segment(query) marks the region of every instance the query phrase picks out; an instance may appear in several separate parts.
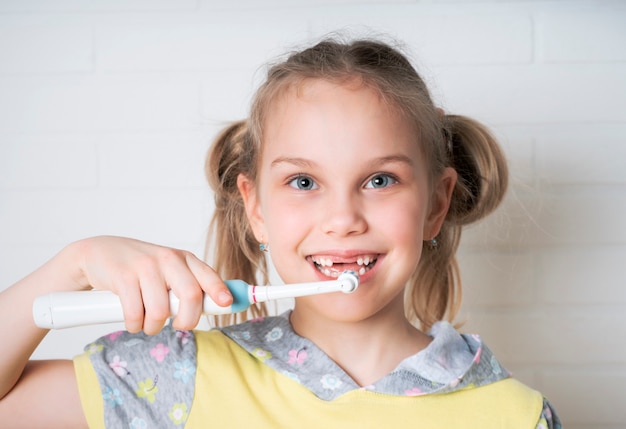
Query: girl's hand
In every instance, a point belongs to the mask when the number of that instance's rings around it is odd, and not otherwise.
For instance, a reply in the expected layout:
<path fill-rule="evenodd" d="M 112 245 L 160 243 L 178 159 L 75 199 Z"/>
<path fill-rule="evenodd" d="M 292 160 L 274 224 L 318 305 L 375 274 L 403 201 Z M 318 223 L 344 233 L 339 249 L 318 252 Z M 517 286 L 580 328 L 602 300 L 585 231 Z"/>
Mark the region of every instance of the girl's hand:
<path fill-rule="evenodd" d="M 189 252 L 156 245 L 128 238 L 105 236 L 82 240 L 69 245 L 79 258 L 79 270 L 76 274 L 75 280 L 80 288 L 92 287 L 96 289 L 113 291 L 119 296 L 122 304 L 126 329 L 130 332 L 138 332 L 142 330 L 147 334 L 155 334 L 159 332 L 170 315 L 168 291 L 172 290 L 180 301 L 179 311 L 173 322 L 174 329 L 191 329 L 196 326 L 202 313 L 202 297 L 205 292 L 219 305 L 228 306 L 232 301 L 232 296 L 220 277 L 209 266 Z"/>

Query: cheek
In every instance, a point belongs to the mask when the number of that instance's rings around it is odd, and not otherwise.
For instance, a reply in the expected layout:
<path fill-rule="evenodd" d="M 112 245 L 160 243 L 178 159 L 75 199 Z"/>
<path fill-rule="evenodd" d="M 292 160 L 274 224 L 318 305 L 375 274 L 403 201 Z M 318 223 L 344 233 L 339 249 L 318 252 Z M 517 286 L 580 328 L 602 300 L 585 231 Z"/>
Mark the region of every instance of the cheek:
<path fill-rule="evenodd" d="M 399 284 L 404 284 L 417 268 L 422 255 L 422 246 L 424 234 L 424 214 L 422 210 L 418 210 L 413 207 L 409 209 L 405 206 L 404 209 L 396 208 L 387 210 L 379 217 L 378 222 L 381 226 L 378 230 L 380 235 L 384 236 L 390 248 L 388 255 L 393 265 L 393 274 L 391 278 L 400 279 Z"/>
<path fill-rule="evenodd" d="M 263 206 L 264 216 L 266 223 L 267 232 L 271 241 L 277 244 L 280 242 L 290 242 L 299 239 L 302 234 L 308 230 L 308 226 L 313 222 L 311 212 L 306 210 L 303 204 L 295 204 L 279 198 L 266 199 L 267 203 Z"/>
<path fill-rule="evenodd" d="M 422 237 L 426 210 L 422 203 L 420 204 L 417 197 L 404 199 L 393 203 L 373 204 L 371 215 L 368 220 L 371 227 L 385 231 L 385 235 L 392 236 L 397 240 L 414 242 Z"/>

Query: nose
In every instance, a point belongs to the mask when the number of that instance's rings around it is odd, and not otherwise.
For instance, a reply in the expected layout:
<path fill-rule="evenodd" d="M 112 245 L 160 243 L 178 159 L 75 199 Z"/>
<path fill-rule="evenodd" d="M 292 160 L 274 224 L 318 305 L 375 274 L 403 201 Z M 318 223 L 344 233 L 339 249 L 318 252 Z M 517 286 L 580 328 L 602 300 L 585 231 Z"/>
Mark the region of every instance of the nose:
<path fill-rule="evenodd" d="M 342 236 L 356 235 L 364 233 L 367 229 L 367 224 L 363 206 L 360 202 L 358 196 L 348 195 L 335 195 L 329 198 L 322 216 L 322 221 L 321 226 L 324 233 L 333 235 Z"/>

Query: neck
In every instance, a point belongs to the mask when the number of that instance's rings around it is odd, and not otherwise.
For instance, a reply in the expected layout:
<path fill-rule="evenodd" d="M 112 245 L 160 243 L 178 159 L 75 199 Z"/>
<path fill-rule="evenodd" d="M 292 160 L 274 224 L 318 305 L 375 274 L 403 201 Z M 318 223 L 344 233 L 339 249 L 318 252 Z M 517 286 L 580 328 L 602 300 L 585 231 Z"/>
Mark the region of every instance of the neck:
<path fill-rule="evenodd" d="M 315 315 L 307 315 L 307 311 L 300 309 L 297 305 L 291 315 L 291 323 L 298 334 L 311 340 L 319 347 L 362 387 L 373 383 L 393 371 L 402 360 L 419 352 L 429 344 L 431 339 L 408 322 L 402 310 L 391 308 L 382 311 L 364 320 L 353 322 L 338 321 Z M 314 319 L 314 324 L 308 321 Z"/>

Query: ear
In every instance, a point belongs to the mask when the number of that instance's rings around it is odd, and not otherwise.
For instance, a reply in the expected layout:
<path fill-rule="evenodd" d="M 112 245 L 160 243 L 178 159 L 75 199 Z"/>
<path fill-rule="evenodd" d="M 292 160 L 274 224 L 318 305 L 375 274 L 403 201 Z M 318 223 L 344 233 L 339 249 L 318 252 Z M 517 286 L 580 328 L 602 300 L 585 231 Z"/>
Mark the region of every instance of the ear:
<path fill-rule="evenodd" d="M 452 195 L 458 176 L 456 171 L 452 167 L 447 167 L 434 185 L 431 197 L 430 208 L 424 227 L 424 239 L 429 240 L 437 236 L 445 219 L 450 206 Z"/>
<path fill-rule="evenodd" d="M 256 187 L 253 181 L 249 179 L 246 175 L 240 173 L 237 178 L 237 186 L 243 201 L 247 217 L 254 235 L 259 243 L 263 242 L 267 237 L 264 220 L 261 209 Z"/>

